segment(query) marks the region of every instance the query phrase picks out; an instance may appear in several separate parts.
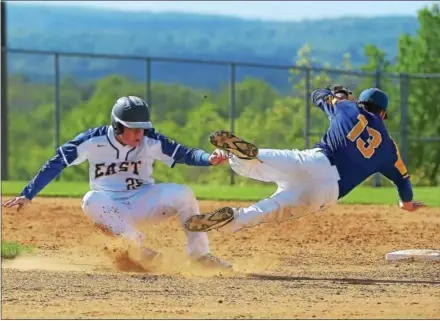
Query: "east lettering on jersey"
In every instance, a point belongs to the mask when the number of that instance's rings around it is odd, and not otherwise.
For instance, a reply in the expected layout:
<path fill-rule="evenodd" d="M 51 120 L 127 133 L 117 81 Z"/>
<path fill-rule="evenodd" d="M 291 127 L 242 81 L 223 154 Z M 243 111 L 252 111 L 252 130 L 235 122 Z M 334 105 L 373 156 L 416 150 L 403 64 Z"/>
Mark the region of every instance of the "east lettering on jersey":
<path fill-rule="evenodd" d="M 163 162 L 172 168 L 177 164 L 185 164 L 191 166 L 211 166 L 209 159 L 210 154 L 200 149 L 186 147 L 159 133 L 153 128 L 144 131 L 144 138 L 139 146 L 134 148 L 120 144 L 115 137 L 112 126 L 108 125 L 89 129 L 63 144 L 57 149 L 56 154 L 43 165 L 35 177 L 26 185 L 21 194 L 31 200 L 50 182 L 59 175 L 65 168 L 83 163 L 85 161 L 89 161 L 89 179 L 92 190 L 103 190 L 111 192 L 132 191 L 144 185 L 154 184 L 153 174 L 153 165 L 156 160 Z"/>
<path fill-rule="evenodd" d="M 114 175 L 120 172 L 130 172 L 135 175 L 139 175 L 139 165 L 141 167 L 142 161 L 133 161 L 131 162 L 125 161 L 117 163 L 113 162 L 108 164 L 106 163 L 98 163 L 94 164 L 95 168 L 95 173 L 94 177 L 95 179 L 103 176 L 107 176 Z"/>

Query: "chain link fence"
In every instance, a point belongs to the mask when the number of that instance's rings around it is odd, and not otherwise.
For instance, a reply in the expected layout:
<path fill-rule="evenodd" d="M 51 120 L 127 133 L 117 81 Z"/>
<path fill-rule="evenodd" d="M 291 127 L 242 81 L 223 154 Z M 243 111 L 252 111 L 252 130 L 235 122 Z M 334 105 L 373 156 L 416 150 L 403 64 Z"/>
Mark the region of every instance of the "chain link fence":
<path fill-rule="evenodd" d="M 269 65 L 222 61 L 212 61 L 135 56 L 106 55 L 6 49 L 8 65 L 14 65 L 14 70 L 8 73 L 7 93 L 7 106 L 2 106 L 3 111 L 7 110 L 7 121 L 2 128 L 2 180 L 27 180 L 31 178 L 28 170 L 24 170 L 31 160 L 45 158 L 58 146 L 72 137 L 65 136 L 67 126 L 86 117 L 86 124 L 97 126 L 109 122 L 109 111 L 115 99 L 128 93 L 145 98 L 152 108 L 153 122 L 170 122 L 183 128 L 188 120 L 173 112 L 172 105 L 176 110 L 183 109 L 192 117 L 198 116 L 192 107 L 202 105 L 204 109 L 212 108 L 227 121 L 223 125 L 253 141 L 262 148 L 308 148 L 318 141 L 329 125 L 326 115 L 311 105 L 310 94 L 315 88 L 324 87 L 332 83 L 340 83 L 353 86 L 354 94 L 358 95 L 362 89 L 372 86 L 382 88 L 390 94 L 389 121 L 388 125 L 391 133 L 400 146 L 403 159 L 409 164 L 409 169 L 417 170 L 423 157 L 440 159 L 439 148 L 440 138 L 434 129 L 429 130 L 409 121 L 408 112 L 416 102 L 410 90 L 427 82 L 440 88 L 440 75 L 411 75 L 382 73 L 378 71 L 372 73 L 311 67 Z M 103 112 L 97 115 L 75 113 L 75 106 L 100 103 Z M 74 66 L 80 66 L 84 68 L 93 64 L 88 80 L 78 80 L 79 75 Z M 165 85 L 180 93 L 180 100 L 174 101 L 163 89 Z M 106 91 L 109 100 L 96 101 L 94 94 L 100 90 Z M 211 128 L 208 122 L 197 130 L 203 130 L 204 138 L 210 132 L 220 128 Z M 122 76 L 137 80 L 135 86 L 120 80 L 121 70 L 126 70 Z M 32 139 L 33 151 L 30 156 L 22 140 Z M 434 162 L 425 175 L 438 175 L 438 165 Z M 29 70 L 13 64 L 14 60 L 26 61 L 26 66 L 35 66 Z M 233 184 L 240 179 L 230 173 L 229 183 Z M 419 155 L 410 158 L 408 154 L 408 150 L 416 150 Z M 36 129 L 33 121 L 37 115 L 42 120 Z M 32 171 L 36 172 L 42 163 L 32 163 Z M 204 141 L 192 141 L 193 145 L 203 146 Z M 379 185 L 380 181 L 375 177 L 372 185 Z M 96 82 L 105 78 L 106 84 Z M 109 61 L 113 61 L 112 68 L 108 68 Z M 79 172 L 85 172 L 85 168 L 78 168 Z"/>

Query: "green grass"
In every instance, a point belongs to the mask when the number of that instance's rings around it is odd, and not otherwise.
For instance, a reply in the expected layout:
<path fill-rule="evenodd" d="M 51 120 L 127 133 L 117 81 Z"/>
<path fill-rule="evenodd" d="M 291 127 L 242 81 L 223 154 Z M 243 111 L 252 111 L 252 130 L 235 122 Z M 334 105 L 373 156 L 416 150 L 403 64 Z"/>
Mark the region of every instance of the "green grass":
<path fill-rule="evenodd" d="M 257 201 L 272 194 L 276 189 L 276 185 L 257 185 L 235 186 L 223 185 L 219 186 L 213 185 L 206 185 L 188 184 L 194 191 L 197 198 L 201 200 L 221 200 L 244 201 Z M 398 196 L 396 189 L 393 187 L 374 188 L 361 186 L 352 191 L 342 202 L 346 204 L 388 204 L 392 205 L 397 204 Z M 38 196 L 67 197 L 82 197 L 89 189 L 88 183 L 84 182 L 51 182 Z M 440 206 L 440 187 L 415 187 L 414 192 L 415 198 L 422 201 L 431 206 Z M 21 181 L 2 181 L 2 195 L 18 195 L 27 182 Z"/>
<path fill-rule="evenodd" d="M 33 248 L 29 246 L 23 245 L 21 245 L 17 243 L 12 242 L 2 241 L 1 246 L 1 258 L 4 259 L 12 259 L 23 253 L 28 253 L 32 252 Z"/>

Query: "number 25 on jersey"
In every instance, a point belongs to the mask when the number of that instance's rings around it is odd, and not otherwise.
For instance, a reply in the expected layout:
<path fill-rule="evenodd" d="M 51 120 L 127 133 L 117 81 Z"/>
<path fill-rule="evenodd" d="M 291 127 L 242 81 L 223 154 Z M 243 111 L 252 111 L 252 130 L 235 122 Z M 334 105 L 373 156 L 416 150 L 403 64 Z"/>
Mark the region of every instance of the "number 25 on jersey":
<path fill-rule="evenodd" d="M 382 136 L 380 132 L 368 126 L 368 122 L 364 115 L 359 114 L 357 118 L 359 120 L 357 123 L 349 133 L 347 137 L 350 141 L 355 142 L 358 149 L 364 157 L 369 159 L 374 155 L 375 151 L 379 146 L 382 142 Z M 369 135 L 369 137 L 366 142 L 363 138 L 359 137 L 366 128 Z"/>

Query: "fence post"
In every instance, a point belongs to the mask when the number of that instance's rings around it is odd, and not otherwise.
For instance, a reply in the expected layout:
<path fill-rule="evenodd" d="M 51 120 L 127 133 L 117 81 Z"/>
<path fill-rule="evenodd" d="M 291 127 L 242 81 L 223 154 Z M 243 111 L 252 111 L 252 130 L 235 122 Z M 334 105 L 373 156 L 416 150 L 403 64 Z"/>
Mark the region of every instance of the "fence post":
<path fill-rule="evenodd" d="M 146 61 L 146 101 L 149 107 L 151 108 L 151 101 L 152 103 L 151 96 L 151 58 L 147 58 Z"/>
<path fill-rule="evenodd" d="M 406 164 L 408 161 L 408 116 L 408 75 L 405 73 L 401 73 L 399 79 L 400 77 L 400 88 L 401 110 L 400 133 L 400 147 L 402 159 Z"/>
<path fill-rule="evenodd" d="M 381 85 L 381 61 L 379 58 L 377 61 L 376 75 L 375 80 L 375 87 L 379 89 L 380 89 Z M 375 187 L 380 187 L 381 185 L 381 179 L 380 174 L 377 173 L 373 175 L 372 180 L 372 186 Z"/>
<path fill-rule="evenodd" d="M 54 144 L 55 150 L 59 147 L 60 137 L 60 81 L 59 58 L 59 54 L 55 52 L 54 57 L 54 68 L 55 72 L 54 93 Z M 59 175 L 56 179 L 58 181 L 59 179 Z"/>
<path fill-rule="evenodd" d="M 6 27 L 6 2 L 2 1 L 1 4 L 1 115 L 0 119 L 1 133 L 1 180 L 7 180 L 8 178 L 8 121 L 8 96 L 7 83 L 8 79 L 7 68 L 7 43 L 6 36 L 7 38 Z"/>
<path fill-rule="evenodd" d="M 233 62 L 230 66 L 230 89 L 229 96 L 230 100 L 229 105 L 229 109 L 230 131 L 234 133 L 235 127 L 235 105 L 236 101 L 235 92 L 235 80 L 236 66 Z M 234 171 L 230 168 L 230 185 L 234 185 L 235 183 L 235 175 Z"/>
<path fill-rule="evenodd" d="M 311 71 L 309 67 L 307 67 L 305 71 L 305 89 L 304 93 L 305 105 L 305 121 L 304 134 L 303 132 L 304 138 L 304 149 L 308 149 L 310 145 L 310 141 L 309 136 L 310 133 L 311 113 L 310 94 L 311 88 L 310 80 L 311 76 Z"/>

